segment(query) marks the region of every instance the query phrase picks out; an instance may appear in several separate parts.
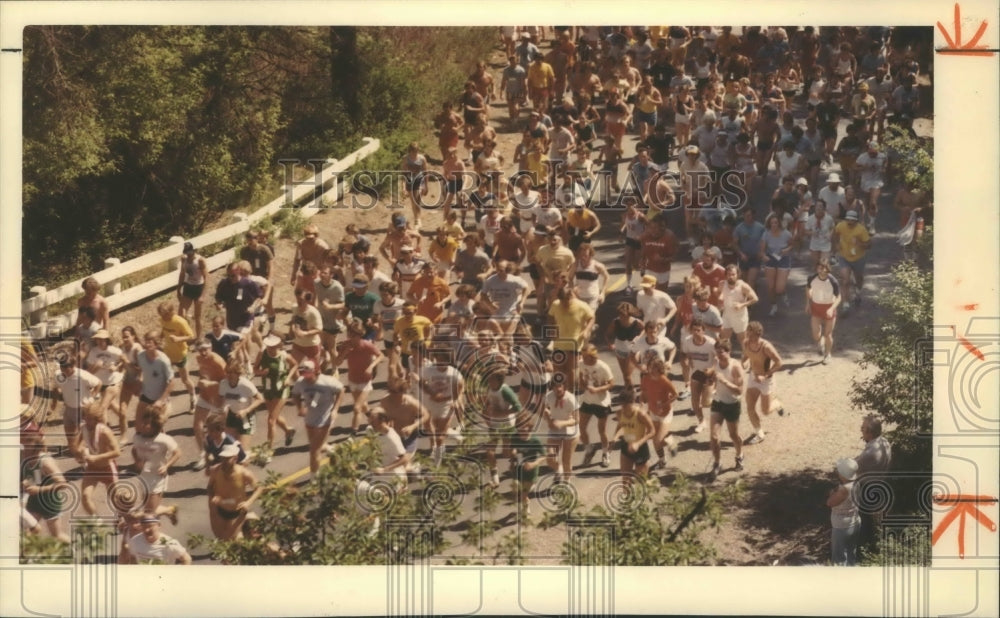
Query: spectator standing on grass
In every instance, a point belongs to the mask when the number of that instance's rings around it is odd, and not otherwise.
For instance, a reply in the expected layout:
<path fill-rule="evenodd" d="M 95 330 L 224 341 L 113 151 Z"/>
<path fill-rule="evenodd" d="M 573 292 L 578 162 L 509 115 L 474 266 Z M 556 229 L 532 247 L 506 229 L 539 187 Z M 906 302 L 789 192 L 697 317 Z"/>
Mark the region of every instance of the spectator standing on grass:
<path fill-rule="evenodd" d="M 866 495 L 865 485 L 883 481 L 885 473 L 889 470 L 891 463 L 891 445 L 882 434 L 882 420 L 873 414 L 869 414 L 862 420 L 861 431 L 862 438 L 865 442 L 865 448 L 855 459 L 857 464 L 859 477 L 858 481 L 859 495 Z M 876 542 L 876 531 L 882 520 L 883 512 L 868 513 L 863 510 L 860 515 L 860 532 L 859 537 L 862 545 L 868 545 Z"/>
<path fill-rule="evenodd" d="M 842 458 L 837 462 L 836 469 L 838 484 L 829 494 L 825 505 L 831 508 L 831 562 L 836 566 L 855 566 L 857 562 L 857 550 L 860 525 L 860 519 L 856 501 L 855 484 L 858 473 L 858 464 L 854 459 Z"/>

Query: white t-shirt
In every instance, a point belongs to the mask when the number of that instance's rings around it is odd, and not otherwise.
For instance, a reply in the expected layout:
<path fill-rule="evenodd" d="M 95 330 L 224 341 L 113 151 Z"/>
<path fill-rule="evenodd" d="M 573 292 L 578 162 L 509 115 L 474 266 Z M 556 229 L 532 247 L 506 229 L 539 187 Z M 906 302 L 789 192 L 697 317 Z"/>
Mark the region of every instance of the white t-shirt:
<path fill-rule="evenodd" d="M 65 406 L 69 408 L 80 408 L 93 402 L 92 390 L 101 386 L 102 382 L 98 377 L 83 369 L 78 367 L 67 377 L 60 372 L 56 376 Z"/>
<path fill-rule="evenodd" d="M 307 330 L 317 330 L 322 329 L 323 323 L 322 317 L 318 309 L 312 305 L 307 305 L 304 311 L 299 311 L 297 308 L 293 310 L 293 320 L 297 322 L 300 329 Z M 303 337 L 294 337 L 293 344 L 303 347 L 315 346 L 320 344 L 320 337 L 318 332 L 312 335 Z"/>
<path fill-rule="evenodd" d="M 672 298 L 666 293 L 660 290 L 652 289 L 652 294 L 648 294 L 642 289 L 637 295 L 636 305 L 643 315 L 643 321 L 658 320 L 666 317 L 671 310 L 675 309 L 676 305 Z"/>
<path fill-rule="evenodd" d="M 158 471 L 167 461 L 172 453 L 177 450 L 178 446 L 174 438 L 166 433 L 160 432 L 157 436 L 150 438 L 137 433 L 134 440 L 134 447 L 136 454 L 143 462 L 141 475 L 155 477 L 160 476 Z"/>
<path fill-rule="evenodd" d="M 603 406 L 610 406 L 612 401 L 610 391 L 606 391 L 598 394 L 587 392 L 585 386 L 601 387 L 613 381 L 613 374 L 608 364 L 602 360 L 598 359 L 594 365 L 589 365 L 582 360 L 579 364 L 579 371 L 583 381 L 581 385 L 584 389 L 581 395 L 581 403 L 600 405 Z"/>
<path fill-rule="evenodd" d="M 882 171 L 886 165 L 886 154 L 879 152 L 873 157 L 866 151 L 859 155 L 856 160 L 856 166 L 861 171 L 860 184 L 862 190 L 866 191 L 876 188 L 882 187 L 884 182 Z"/>
<path fill-rule="evenodd" d="M 374 315 L 379 316 L 382 325 L 383 335 L 383 339 L 388 341 L 392 339 L 391 334 L 393 331 L 395 320 L 401 316 L 401 312 L 405 301 L 398 296 L 387 306 L 381 299 L 376 302 L 374 306 Z"/>
<path fill-rule="evenodd" d="M 477 227 L 483 234 L 485 244 L 491 246 L 495 245 L 495 235 L 500 229 L 501 217 L 496 217 L 495 219 L 491 219 L 489 215 L 483 215 L 478 223 Z"/>
<path fill-rule="evenodd" d="M 535 223 L 537 226 L 554 227 L 560 225 L 562 221 L 562 214 L 557 208 L 550 206 L 546 207 L 536 206 L 530 210 L 535 218 Z"/>
<path fill-rule="evenodd" d="M 700 345 L 696 344 L 693 339 L 693 335 L 688 335 L 682 343 L 681 348 L 690 360 L 692 369 L 704 371 L 712 367 L 715 361 L 714 347 L 716 342 L 713 338 L 706 336 L 705 342 Z"/>
<path fill-rule="evenodd" d="M 97 365 L 94 375 L 100 379 L 103 385 L 107 386 L 119 383 L 123 377 L 123 372 L 114 370 L 122 355 L 122 351 L 117 347 L 109 345 L 104 351 L 95 346 L 90 349 L 86 358 L 86 363 L 88 366 Z"/>
<path fill-rule="evenodd" d="M 538 205 L 540 196 L 538 192 L 530 189 L 527 195 L 520 191 L 514 192 L 511 196 L 511 200 L 514 207 L 518 212 L 520 219 L 519 231 L 523 234 L 531 230 L 534 224 L 525 218 L 534 216 Z"/>
<path fill-rule="evenodd" d="M 806 231 L 811 234 L 810 239 L 809 250 L 814 251 L 829 252 L 831 249 L 831 244 L 832 234 L 835 224 L 832 216 L 825 214 L 821 222 L 817 220 L 815 215 L 810 215 L 806 223 Z"/>
<path fill-rule="evenodd" d="M 828 185 L 819 190 L 817 197 L 825 203 L 827 214 L 831 215 L 835 218 L 840 214 L 845 204 L 845 192 L 843 186 L 838 186 L 837 191 L 832 191 Z"/>
<path fill-rule="evenodd" d="M 391 427 L 387 427 L 388 431 L 384 434 L 378 434 L 377 438 L 382 456 L 382 466 L 388 466 L 397 460 L 406 453 L 405 449 L 397 432 Z M 405 478 L 406 474 L 405 466 L 399 466 L 390 471 L 398 477 Z"/>
<path fill-rule="evenodd" d="M 229 407 L 234 412 L 240 412 L 247 409 L 259 392 L 257 388 L 248 378 L 241 376 L 238 380 L 235 386 L 231 386 L 228 378 L 221 380 L 219 384 L 219 396 L 225 401 L 224 405 Z"/>
<path fill-rule="evenodd" d="M 562 399 L 557 399 L 555 390 L 547 392 L 544 398 L 544 404 L 550 411 L 552 420 L 568 420 L 572 418 L 573 412 L 578 409 L 578 405 L 575 396 L 568 392 L 564 392 Z M 554 434 L 571 437 L 576 435 L 578 426 L 572 425 L 564 428 L 552 430 Z"/>
<path fill-rule="evenodd" d="M 130 538 L 128 542 L 130 552 L 139 564 L 148 563 L 172 565 L 188 554 L 179 541 L 161 533 L 157 542 L 151 543 L 145 538 L 144 534 L 140 533 Z"/>
<path fill-rule="evenodd" d="M 803 157 L 800 153 L 794 152 L 791 157 L 787 156 L 785 152 L 783 151 L 778 154 L 777 160 L 779 171 L 779 177 L 783 177 L 795 174 Z"/>
<path fill-rule="evenodd" d="M 444 371 L 440 370 L 439 366 L 431 364 L 420 369 L 421 384 L 425 384 L 424 394 L 427 396 L 422 397 L 421 401 L 431 414 L 438 413 L 444 413 L 451 404 L 453 400 L 451 396 L 462 382 L 462 377 L 458 370 L 450 365 L 446 366 Z M 449 398 L 445 401 L 435 401 L 431 399 L 431 395 L 441 395 L 446 394 Z"/>
<path fill-rule="evenodd" d="M 670 338 L 663 336 L 659 336 L 654 342 L 650 343 L 644 334 L 636 338 L 631 345 L 631 349 L 638 357 L 640 365 L 647 365 L 656 358 L 666 361 L 671 351 L 676 350 L 676 345 Z"/>

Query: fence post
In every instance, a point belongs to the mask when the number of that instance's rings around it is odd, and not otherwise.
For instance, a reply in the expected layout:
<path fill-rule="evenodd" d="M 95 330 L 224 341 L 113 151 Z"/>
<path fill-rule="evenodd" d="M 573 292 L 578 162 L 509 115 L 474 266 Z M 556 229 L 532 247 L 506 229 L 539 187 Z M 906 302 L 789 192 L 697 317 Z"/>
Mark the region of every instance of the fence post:
<path fill-rule="evenodd" d="M 121 283 L 118 278 L 114 278 L 105 282 L 103 292 L 104 296 L 112 296 L 121 292 Z M 110 257 L 104 260 L 104 266 L 105 270 L 112 268 L 121 264 L 121 259 Z"/>
<path fill-rule="evenodd" d="M 180 268 L 181 261 L 183 254 L 183 244 L 186 240 L 180 236 L 173 236 L 168 240 L 172 244 L 177 245 L 176 257 L 172 257 L 169 262 L 170 270 L 173 271 Z"/>
<path fill-rule="evenodd" d="M 45 324 L 48 319 L 47 306 L 44 306 L 32 312 L 28 315 L 29 325 L 33 327 L 36 325 L 41 326 Z M 30 288 L 29 292 L 34 297 L 44 296 L 47 292 L 47 288 L 44 286 L 38 285 Z"/>

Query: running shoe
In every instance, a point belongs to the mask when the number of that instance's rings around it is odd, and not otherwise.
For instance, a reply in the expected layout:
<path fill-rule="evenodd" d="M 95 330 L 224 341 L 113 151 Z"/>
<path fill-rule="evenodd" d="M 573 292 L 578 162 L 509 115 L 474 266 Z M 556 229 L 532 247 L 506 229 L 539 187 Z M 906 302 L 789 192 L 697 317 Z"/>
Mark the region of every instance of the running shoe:
<path fill-rule="evenodd" d="M 691 395 L 690 390 L 686 389 L 678 395 L 677 399 L 680 400 L 684 400 L 688 399 Z"/>
<path fill-rule="evenodd" d="M 297 430 L 292 428 L 286 432 L 285 437 L 284 443 L 285 447 L 289 447 L 292 443 Z"/>
<path fill-rule="evenodd" d="M 608 468 L 610 464 L 609 460 L 609 456 L 607 452 L 602 453 L 602 460 L 601 458 L 600 466 L 604 468 Z"/>
<path fill-rule="evenodd" d="M 743 441 L 745 445 L 753 445 L 762 442 L 765 438 L 759 434 L 755 433 L 749 438 Z"/>
<path fill-rule="evenodd" d="M 771 308 L 769 311 L 768 316 L 771 317 L 775 316 L 777 312 L 777 306 L 776 304 L 772 304 Z"/>
<path fill-rule="evenodd" d="M 650 471 L 658 471 L 666 468 L 665 458 L 660 458 L 657 462 L 650 467 Z"/>
<path fill-rule="evenodd" d="M 743 462 L 745 457 L 741 455 L 735 458 L 735 471 L 743 471 L 744 469 Z"/>
<path fill-rule="evenodd" d="M 596 454 L 598 449 L 598 445 L 594 444 L 587 447 L 583 461 L 583 466 L 589 466 L 592 462 Z"/>
<path fill-rule="evenodd" d="M 822 364 L 826 365 L 829 363 L 830 359 L 830 354 L 825 354 L 822 359 L 821 362 Z"/>
<path fill-rule="evenodd" d="M 499 476 L 497 471 L 494 469 L 491 473 L 491 478 L 490 485 L 494 488 L 498 488 L 500 484 Z"/>
<path fill-rule="evenodd" d="M 193 469 L 197 471 L 203 470 L 207 466 L 206 455 L 204 451 L 202 451 L 197 461 L 193 464 Z"/>
<path fill-rule="evenodd" d="M 720 464 L 717 462 L 714 463 L 710 473 L 710 477 L 711 481 L 715 481 L 721 472 Z"/>
<path fill-rule="evenodd" d="M 703 432 L 705 428 L 705 422 L 701 420 L 695 428 L 693 432 L 697 434 Z"/>

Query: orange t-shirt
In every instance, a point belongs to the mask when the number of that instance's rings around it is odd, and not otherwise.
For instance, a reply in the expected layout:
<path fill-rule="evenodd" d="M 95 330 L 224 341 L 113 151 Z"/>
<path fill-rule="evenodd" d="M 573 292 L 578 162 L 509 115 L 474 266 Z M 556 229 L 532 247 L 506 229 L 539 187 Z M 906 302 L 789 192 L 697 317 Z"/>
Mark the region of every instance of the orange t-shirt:
<path fill-rule="evenodd" d="M 642 377 L 640 386 L 643 397 L 646 401 L 651 414 L 662 416 L 666 415 L 669 411 L 672 403 L 677 397 L 677 392 L 670 380 L 666 375 L 661 375 L 657 376 L 650 373 L 646 373 Z"/>

